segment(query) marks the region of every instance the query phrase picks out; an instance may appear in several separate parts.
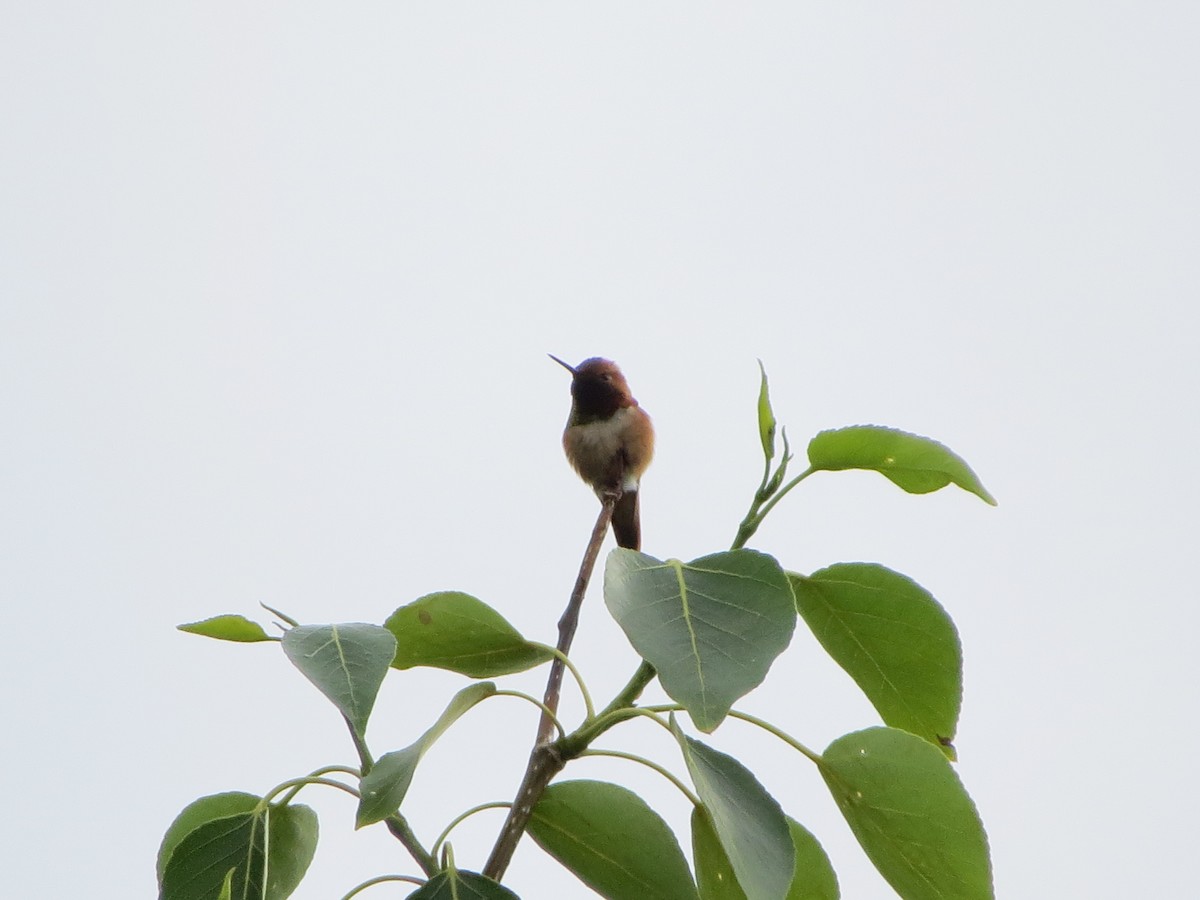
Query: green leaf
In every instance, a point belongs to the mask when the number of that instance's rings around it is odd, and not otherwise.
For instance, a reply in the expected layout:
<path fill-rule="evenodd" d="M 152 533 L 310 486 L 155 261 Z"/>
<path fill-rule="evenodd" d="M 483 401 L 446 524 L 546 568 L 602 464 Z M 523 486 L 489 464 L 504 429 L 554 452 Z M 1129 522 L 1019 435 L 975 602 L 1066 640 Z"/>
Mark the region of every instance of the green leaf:
<path fill-rule="evenodd" d="M 166 860 L 160 882 L 159 900 L 211 900 L 221 894 L 232 869 L 232 893 L 239 897 L 260 897 L 264 900 L 285 900 L 295 890 L 311 861 L 317 841 L 318 830 L 316 815 L 309 807 L 269 805 L 249 812 L 211 819 L 193 829 L 179 841 Z"/>
<path fill-rule="evenodd" d="M 876 727 L 843 736 L 829 745 L 818 768 L 859 843 L 882 875 L 905 900 L 990 900 L 994 897 L 987 840 L 977 811 L 945 755 L 927 741 L 899 729 Z"/>
<path fill-rule="evenodd" d="M 746 900 L 746 895 L 742 890 L 727 856 L 715 831 L 710 817 L 702 805 L 693 808 L 691 816 L 691 829 L 694 866 L 701 900 Z"/>
<path fill-rule="evenodd" d="M 800 823 L 788 817 L 788 824 L 796 851 L 796 867 L 793 881 L 785 900 L 839 900 L 840 892 L 836 874 L 828 857 L 816 838 Z"/>
<path fill-rule="evenodd" d="M 541 847 L 602 897 L 617 900 L 628 898 L 653 898 L 657 900 L 696 900 L 697 894 L 686 861 L 673 833 L 659 815 L 632 791 L 611 783 L 581 780 L 550 784 L 536 806 L 528 827 L 529 834 Z"/>
<path fill-rule="evenodd" d="M 758 424 L 764 457 L 769 461 L 773 458 L 775 450 L 775 435 L 777 422 L 770 403 L 767 376 L 761 360 L 759 360 L 761 380 L 757 406 Z"/>
<path fill-rule="evenodd" d="M 671 727 L 679 743 L 693 782 L 740 887 L 749 900 L 777 900 L 785 896 L 793 879 L 796 853 L 788 823 L 779 805 L 748 769 L 735 759 L 683 734 L 672 715 Z"/>
<path fill-rule="evenodd" d="M 929 593 L 906 576 L 874 563 L 835 564 L 808 577 L 790 574 L 799 612 L 830 656 L 856 681 L 888 726 L 903 729 L 939 745 L 953 758 L 952 740 L 956 730 L 962 695 L 962 655 L 957 632 L 949 616 Z"/>
<path fill-rule="evenodd" d="M 242 814 L 209 821 L 189 833 L 179 844 L 167 862 L 160 884 L 159 900 L 210 900 L 219 895 L 230 869 L 234 869 L 234 888 L 250 896 L 262 892 L 265 863 L 263 836 L 258 817 L 252 814 Z"/>
<path fill-rule="evenodd" d="M 377 759 L 369 773 L 360 780 L 360 799 L 356 815 L 355 827 L 360 828 L 383 820 L 397 811 L 406 795 L 417 766 L 424 752 L 423 744 L 419 741 L 403 749 L 386 753 Z"/>
<path fill-rule="evenodd" d="M 424 886 L 409 895 L 408 900 L 521 900 L 517 895 L 507 888 L 482 875 L 476 873 L 451 869 L 440 873 L 427 881 Z"/>
<path fill-rule="evenodd" d="M 795 601 L 786 575 L 772 557 L 755 551 L 737 550 L 713 554 L 685 564 L 677 560 L 662 561 L 635 551 L 617 548 L 608 557 L 603 588 L 607 606 L 639 654 L 656 669 L 665 692 L 687 709 L 698 729 L 709 733 L 718 726 L 734 703 L 762 682 L 775 658 L 787 647 L 796 623 Z"/>
<path fill-rule="evenodd" d="M 388 630 L 376 625 L 354 623 L 337 625 L 311 625 L 292 628 L 283 636 L 283 648 L 290 661 L 339 709 L 361 738 L 364 732 L 379 689 L 395 654 L 396 640 Z"/>
<path fill-rule="evenodd" d="M 493 682 L 483 682 L 470 685 L 457 693 L 438 720 L 416 741 L 406 748 L 388 753 L 380 757 L 367 775 L 360 780 L 361 797 L 356 818 L 356 828 L 383 820 L 398 810 L 411 783 L 417 764 L 428 749 L 454 722 L 475 705 L 497 691 Z"/>
<path fill-rule="evenodd" d="M 553 655 L 547 648 L 529 642 L 498 613 L 476 598 L 464 593 L 448 591 L 430 594 L 396 610 L 384 624 L 396 638 L 397 646 L 393 666 L 401 670 L 421 665 L 441 668 L 478 678 L 491 677 L 525 671 L 551 659 Z"/>
<path fill-rule="evenodd" d="M 210 821 L 253 811 L 262 800 L 259 796 L 242 792 L 225 792 L 199 798 L 183 809 L 168 828 L 162 840 L 156 862 L 156 875 L 161 884 L 165 866 L 177 846 L 190 832 Z"/>
<path fill-rule="evenodd" d="M 919 494 L 932 492 L 952 483 L 977 496 L 992 506 L 997 504 L 964 460 L 940 443 L 928 438 L 881 426 L 853 426 L 822 432 L 814 437 L 807 448 L 810 464 L 814 470 L 868 469 L 878 471 L 907 492 Z"/>
<path fill-rule="evenodd" d="M 274 805 L 270 807 L 266 900 L 281 900 L 291 895 L 301 882 L 315 853 L 319 834 L 318 817 L 310 807 L 297 804 Z"/>
<path fill-rule="evenodd" d="M 182 624 L 176 627 L 181 631 L 233 642 L 255 642 L 279 640 L 268 635 L 260 625 L 240 615 L 226 614 L 191 623 Z"/>

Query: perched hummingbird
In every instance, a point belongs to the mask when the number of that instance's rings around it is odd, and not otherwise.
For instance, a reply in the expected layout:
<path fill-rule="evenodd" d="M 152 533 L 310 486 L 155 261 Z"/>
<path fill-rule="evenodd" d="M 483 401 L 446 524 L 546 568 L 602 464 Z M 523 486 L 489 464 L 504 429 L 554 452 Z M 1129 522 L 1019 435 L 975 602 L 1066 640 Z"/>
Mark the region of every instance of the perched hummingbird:
<path fill-rule="evenodd" d="M 640 550 L 640 527 L 638 505 L 639 482 L 653 455 L 654 433 L 650 418 L 631 394 L 627 381 L 615 363 L 602 358 L 590 358 L 573 367 L 551 354 L 552 359 L 572 372 L 572 406 L 562 440 L 568 461 L 584 481 L 590 485 L 602 499 L 606 493 L 621 492 L 612 517 L 613 532 L 619 547 Z"/>

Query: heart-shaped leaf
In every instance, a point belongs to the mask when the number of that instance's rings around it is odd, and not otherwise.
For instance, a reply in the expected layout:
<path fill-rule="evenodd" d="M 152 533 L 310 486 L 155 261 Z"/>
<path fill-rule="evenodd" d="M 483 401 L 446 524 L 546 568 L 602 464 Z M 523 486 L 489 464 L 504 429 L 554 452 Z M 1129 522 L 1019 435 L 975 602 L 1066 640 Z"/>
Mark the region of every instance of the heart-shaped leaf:
<path fill-rule="evenodd" d="M 697 894 L 685 858 L 673 833 L 659 815 L 632 791 L 610 783 L 580 780 L 554 783 L 548 787 L 535 808 L 528 827 L 529 835 L 545 850 L 601 896 L 613 900 L 628 898 L 654 898 L 658 900 L 696 900 Z"/>
<path fill-rule="evenodd" d="M 880 873 L 905 900 L 990 900 L 994 897 L 987 840 L 977 811 L 945 755 L 927 741 L 899 729 L 876 727 L 843 736 L 829 745 L 818 766 L 833 796 L 859 842 Z"/>
<path fill-rule="evenodd" d="M 677 560 L 661 561 L 645 554 L 618 548 L 609 555 L 605 574 L 604 591 L 607 606 L 639 654 L 655 668 L 665 692 L 687 709 L 697 728 L 709 733 L 717 727 L 735 702 L 762 682 L 775 658 L 788 646 L 796 622 L 795 602 L 787 576 L 771 556 L 747 549 L 716 553 L 685 564 Z"/>
<path fill-rule="evenodd" d="M 255 642 L 279 640 L 268 635 L 259 624 L 240 615 L 228 614 L 213 617 L 200 621 L 177 626 L 178 630 L 222 640 L 237 642 Z"/>
<path fill-rule="evenodd" d="M 827 652 L 861 687 L 887 725 L 908 731 L 939 745 L 953 758 L 952 741 L 956 729 L 962 694 L 962 662 L 960 642 L 953 622 L 933 597 L 913 580 L 882 566 L 864 563 L 836 564 L 807 577 L 791 574 L 798 610 Z"/>
<path fill-rule="evenodd" d="M 207 822 L 232 816 L 251 813 L 258 805 L 262 798 L 245 792 L 225 792 L 197 799 L 182 810 L 167 830 L 161 842 L 156 864 L 157 878 L 161 881 L 166 864 L 177 846 L 191 832 Z"/>
<path fill-rule="evenodd" d="M 230 884 L 235 897 L 260 897 L 264 900 L 285 900 L 298 886 L 314 854 L 318 836 L 317 817 L 309 807 L 297 805 L 268 805 L 254 810 L 208 820 L 194 828 L 176 843 L 165 862 L 160 880 L 159 900 L 213 900 Z"/>
<path fill-rule="evenodd" d="M 547 648 L 529 642 L 497 612 L 476 598 L 465 593 L 449 591 L 430 594 L 396 610 L 385 622 L 386 628 L 396 637 L 397 645 L 393 666 L 399 669 L 423 666 L 442 668 L 477 678 L 485 678 L 524 671 L 548 661 L 553 655 Z"/>
<path fill-rule="evenodd" d="M 683 734 L 672 715 L 672 730 L 678 741 L 694 785 L 742 891 L 749 900 L 778 900 L 786 895 L 794 875 L 796 852 L 787 821 L 779 805 L 748 769 L 735 759 Z"/>
<path fill-rule="evenodd" d="M 404 749 L 384 754 L 360 782 L 360 798 L 355 827 L 361 827 L 383 820 L 398 810 L 406 794 L 418 763 L 427 750 L 454 722 L 475 705 L 497 691 L 493 682 L 482 682 L 470 685 L 457 693 L 438 720 L 416 741 Z"/>
<path fill-rule="evenodd" d="M 283 648 L 290 661 L 340 710 L 359 736 L 363 735 L 379 689 L 396 652 L 396 640 L 388 630 L 376 625 L 354 623 L 337 625 L 311 625 L 292 628 L 283 636 Z"/>
<path fill-rule="evenodd" d="M 808 447 L 810 466 L 815 470 L 831 470 L 862 469 L 878 471 L 905 491 L 918 494 L 929 493 L 952 483 L 974 494 L 991 505 L 997 504 L 964 460 L 942 444 L 929 438 L 881 426 L 852 426 L 821 432 L 813 438 Z"/>

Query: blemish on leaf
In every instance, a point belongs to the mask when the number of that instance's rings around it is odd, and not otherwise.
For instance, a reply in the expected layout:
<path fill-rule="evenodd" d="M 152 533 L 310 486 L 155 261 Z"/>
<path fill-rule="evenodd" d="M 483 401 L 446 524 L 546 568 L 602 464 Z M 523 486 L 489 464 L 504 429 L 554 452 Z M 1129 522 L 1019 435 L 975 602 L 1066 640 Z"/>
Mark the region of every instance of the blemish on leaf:
<path fill-rule="evenodd" d="M 418 620 L 424 625 L 429 625 L 432 621 L 432 617 L 429 611 L 424 609 L 418 610 Z"/>

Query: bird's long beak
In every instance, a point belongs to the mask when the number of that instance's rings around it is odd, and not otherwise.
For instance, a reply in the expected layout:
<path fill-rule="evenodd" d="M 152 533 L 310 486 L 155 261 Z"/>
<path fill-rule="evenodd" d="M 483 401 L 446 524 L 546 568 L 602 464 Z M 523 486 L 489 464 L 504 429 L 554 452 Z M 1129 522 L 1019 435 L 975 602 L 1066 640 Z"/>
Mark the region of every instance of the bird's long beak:
<path fill-rule="evenodd" d="M 576 374 L 576 369 L 572 366 L 552 354 L 547 354 L 550 358 L 561 365 L 569 371 L 574 375 Z"/>

